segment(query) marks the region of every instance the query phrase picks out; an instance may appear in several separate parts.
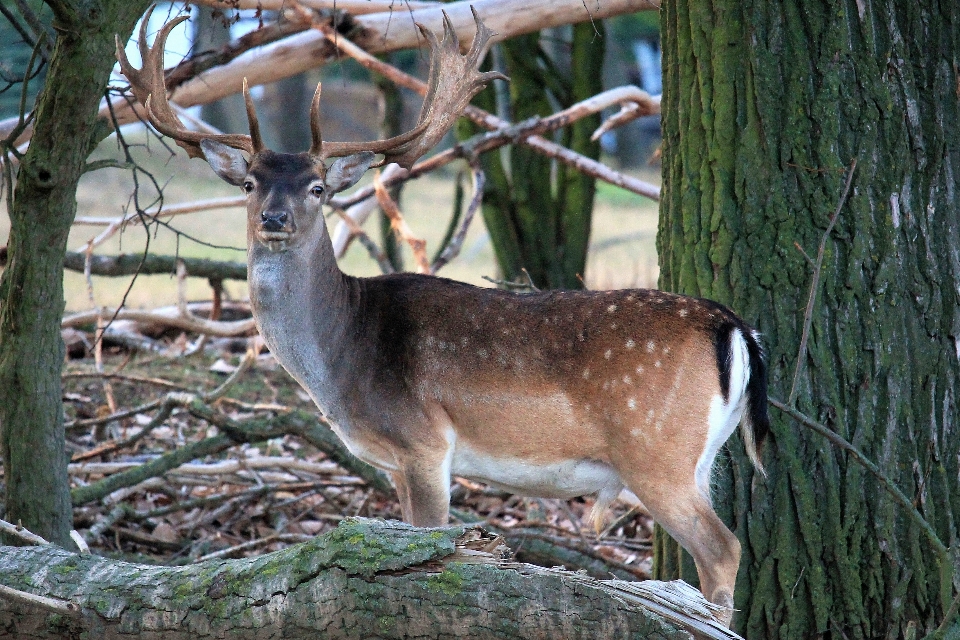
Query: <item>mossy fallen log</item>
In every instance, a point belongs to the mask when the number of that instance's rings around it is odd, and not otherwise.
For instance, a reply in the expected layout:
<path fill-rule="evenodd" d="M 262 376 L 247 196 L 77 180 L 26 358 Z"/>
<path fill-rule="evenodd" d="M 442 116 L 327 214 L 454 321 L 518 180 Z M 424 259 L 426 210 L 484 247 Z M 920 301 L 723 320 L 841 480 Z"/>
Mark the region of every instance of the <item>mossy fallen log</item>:
<path fill-rule="evenodd" d="M 310 542 L 255 558 L 213 561 L 182 567 L 145 566 L 67 552 L 52 545 L 36 547 L 0 547 L 0 585 L 62 603 L 63 609 L 11 597 L 0 589 L 0 636 L 22 639 L 94 637 L 108 639 L 133 638 L 175 640 L 214 638 L 456 638 L 737 638 L 712 620 L 706 604 L 686 585 L 595 580 L 584 575 L 511 562 L 501 540 L 476 527 L 417 529 L 401 523 L 348 518 L 335 530 Z"/>

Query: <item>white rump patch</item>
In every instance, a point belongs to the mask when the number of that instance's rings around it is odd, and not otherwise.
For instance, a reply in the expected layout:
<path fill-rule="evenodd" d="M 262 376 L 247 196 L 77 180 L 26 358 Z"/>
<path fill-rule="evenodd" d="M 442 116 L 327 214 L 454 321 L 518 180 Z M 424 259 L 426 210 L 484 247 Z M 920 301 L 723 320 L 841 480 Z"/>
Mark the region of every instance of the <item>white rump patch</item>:
<path fill-rule="evenodd" d="M 702 493 L 709 499 L 710 495 L 710 477 L 715 458 L 720 448 L 732 434 L 741 420 L 746 409 L 746 396 L 747 384 L 750 376 L 749 355 L 746 342 L 740 330 L 734 329 L 731 333 L 731 362 L 729 392 L 729 401 L 725 402 L 719 393 L 712 398 L 708 419 L 709 426 L 705 447 L 696 465 L 695 480 Z"/>

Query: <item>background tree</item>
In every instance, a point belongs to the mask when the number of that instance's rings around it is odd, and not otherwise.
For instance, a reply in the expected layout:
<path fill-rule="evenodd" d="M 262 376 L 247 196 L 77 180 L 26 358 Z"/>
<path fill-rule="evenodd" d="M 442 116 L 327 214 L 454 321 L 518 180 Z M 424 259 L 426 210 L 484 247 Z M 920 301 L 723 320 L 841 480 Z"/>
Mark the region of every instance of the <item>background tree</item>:
<path fill-rule="evenodd" d="M 34 134 L 28 152 L 22 157 L 10 215 L 11 223 L 7 266 L 0 280 L 0 446 L 6 482 L 6 517 L 57 543 L 69 545 L 72 514 L 67 476 L 60 374 L 65 351 L 59 328 L 64 306 L 62 283 L 64 256 L 68 234 L 76 212 L 75 191 L 89 153 L 111 130 L 97 119 L 98 106 L 114 64 L 114 33 L 126 40 L 148 3 L 111 0 L 87 1 L 49 0 L 57 35 L 49 62 L 45 87 L 38 99 L 34 117 Z"/>
<path fill-rule="evenodd" d="M 526 280 L 521 270 L 526 269 L 536 287 L 581 289 L 589 240 L 595 180 L 563 165 L 559 165 L 523 145 L 512 145 L 508 151 L 506 160 L 499 154 L 485 154 L 481 161 L 488 180 L 484 195 L 483 214 L 501 272 L 506 280 Z M 557 104 L 564 108 L 602 91 L 602 71 L 604 56 L 603 24 L 590 22 L 571 26 L 569 42 L 552 40 L 564 30 L 552 30 L 550 39 L 538 33 L 523 35 L 502 43 L 504 70 L 511 79 L 509 86 L 509 105 L 500 105 L 514 122 L 553 113 Z M 594 159 L 599 157 L 600 145 L 589 138 L 601 121 L 598 115 L 580 120 L 562 133 L 560 143 L 579 153 Z M 498 113 L 495 87 L 488 87 L 473 103 L 493 113 Z M 461 137 L 468 137 L 478 131 L 475 125 L 464 122 L 459 130 Z M 549 39 L 553 55 L 546 48 Z"/>
<path fill-rule="evenodd" d="M 960 507 L 958 377 L 960 245 L 956 199 L 960 161 L 958 78 L 960 7 L 954 3 L 894 0 L 767 3 L 761 0 L 691 0 L 665 3 L 661 14 L 664 80 L 663 194 L 658 244 L 663 289 L 713 298 L 728 304 L 761 330 L 769 352 L 771 393 L 833 429 L 870 457 L 915 503 L 943 542 L 957 540 L 956 511 Z M 949 565 L 858 463 L 823 439 L 773 409 L 773 437 L 765 456 L 769 478 L 757 478 L 738 447 L 717 480 L 716 501 L 744 544 L 733 626 L 750 638 L 857 638 L 906 637 L 939 624 L 952 597 Z M 696 580 L 691 565 L 662 536 L 658 548 L 658 573 Z M 818 298 L 812 309 L 809 340 L 796 366 L 811 283 Z M 857 162 L 850 193 L 830 231 L 851 162 Z M 813 278 L 817 249 L 826 236 L 822 273 Z"/>

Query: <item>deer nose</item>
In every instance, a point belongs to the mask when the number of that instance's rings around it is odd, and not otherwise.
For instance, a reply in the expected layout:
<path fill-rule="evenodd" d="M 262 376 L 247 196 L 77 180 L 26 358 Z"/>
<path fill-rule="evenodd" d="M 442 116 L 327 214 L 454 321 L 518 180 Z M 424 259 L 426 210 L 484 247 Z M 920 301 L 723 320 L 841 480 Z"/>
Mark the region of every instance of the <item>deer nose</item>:
<path fill-rule="evenodd" d="M 273 232 L 278 231 L 282 231 L 288 218 L 287 213 L 283 211 L 275 212 L 261 211 L 262 227 L 265 231 Z"/>

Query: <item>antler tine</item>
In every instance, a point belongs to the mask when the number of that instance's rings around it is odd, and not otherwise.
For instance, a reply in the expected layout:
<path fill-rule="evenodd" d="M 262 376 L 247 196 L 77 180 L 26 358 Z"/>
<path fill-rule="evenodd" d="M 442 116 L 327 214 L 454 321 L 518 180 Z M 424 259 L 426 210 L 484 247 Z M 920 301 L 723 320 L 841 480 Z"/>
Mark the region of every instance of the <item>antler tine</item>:
<path fill-rule="evenodd" d="M 311 132 L 313 139 L 310 152 L 322 160 L 327 158 L 344 156 L 365 151 L 376 153 L 387 153 L 409 142 L 423 134 L 429 124 L 424 122 L 413 129 L 403 134 L 384 140 L 365 142 L 338 142 L 322 141 L 319 122 L 319 86 L 314 98 L 316 105 L 316 116 L 313 115 L 313 107 L 311 107 Z"/>
<path fill-rule="evenodd" d="M 210 134 L 191 131 L 184 126 L 167 101 L 163 64 L 163 53 L 167 37 L 172 29 L 189 18 L 182 16 L 166 23 L 159 31 L 152 47 L 147 46 L 147 26 L 154 7 L 150 8 L 142 21 L 138 45 L 142 60 L 142 68 L 136 69 L 130 64 L 122 44 L 117 36 L 117 57 L 122 71 L 129 81 L 135 97 L 146 109 L 149 120 L 158 131 L 172 138 L 192 157 L 204 157 L 199 144 L 202 139 L 213 139 L 232 147 L 254 153 L 254 145 L 250 136 L 235 134 Z"/>
<path fill-rule="evenodd" d="M 250 140 L 253 153 L 259 153 L 265 149 L 264 145 L 262 141 L 259 125 L 254 103 L 249 90 L 247 79 L 245 76 L 242 85 L 242 89 L 248 121 L 250 136 Z"/>
<path fill-rule="evenodd" d="M 486 28 L 476 11 L 473 11 L 477 32 L 470 50 L 466 56 L 460 54 L 458 38 L 448 15 L 443 11 L 444 31 L 443 41 L 439 41 L 433 32 L 420 23 L 416 24 L 431 48 L 431 62 L 428 77 L 428 89 L 422 105 L 416 128 L 401 136 L 374 143 L 322 143 L 322 157 L 340 156 L 365 150 L 384 154 L 384 162 L 394 162 L 408 169 L 422 156 L 440 141 L 473 97 L 490 81 L 497 78 L 507 80 L 506 76 L 498 72 L 479 73 L 478 66 L 489 45 L 493 32 Z"/>
<path fill-rule="evenodd" d="M 478 67 L 493 35 L 474 9 L 473 14 L 478 29 L 467 56 L 460 54 L 459 42 L 449 16 L 443 11 L 444 35 L 443 41 L 438 41 L 435 34 L 422 24 L 416 24 L 430 45 L 432 52 L 431 66 L 428 78 L 428 90 L 420 113 L 419 122 L 428 126 L 424 134 L 406 145 L 385 154 L 385 160 L 409 168 L 423 155 L 440 141 L 475 95 L 494 79 L 509 80 L 500 72 L 480 72 Z"/>
<path fill-rule="evenodd" d="M 322 83 L 318 83 L 311 105 L 310 114 L 310 121 L 311 137 L 312 141 L 309 153 L 314 156 L 323 157 L 323 146 L 322 133 L 320 119 L 320 104 Z"/>

